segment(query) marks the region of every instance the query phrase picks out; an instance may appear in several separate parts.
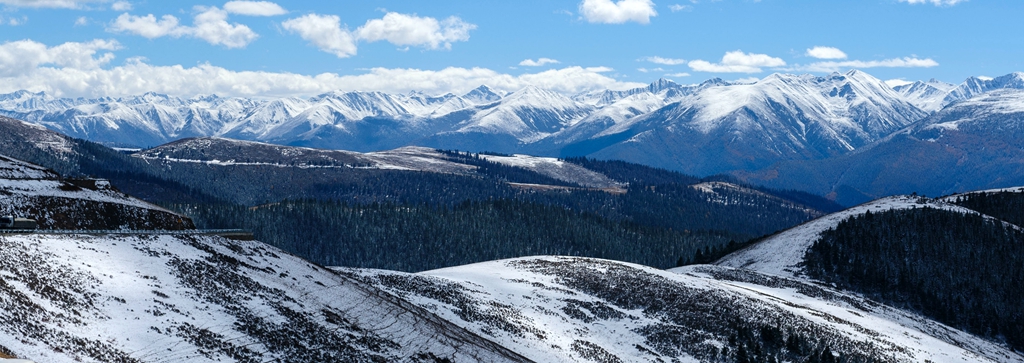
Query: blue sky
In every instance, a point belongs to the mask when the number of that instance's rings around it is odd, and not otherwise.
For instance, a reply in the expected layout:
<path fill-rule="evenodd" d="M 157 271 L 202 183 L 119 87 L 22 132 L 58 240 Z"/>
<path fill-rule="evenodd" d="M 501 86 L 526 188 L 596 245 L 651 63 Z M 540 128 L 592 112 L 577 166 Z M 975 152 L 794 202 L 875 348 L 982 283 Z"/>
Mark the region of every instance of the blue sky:
<path fill-rule="evenodd" d="M 510 92 L 530 84 L 567 93 L 608 88 L 629 88 L 665 77 L 681 83 L 697 83 L 716 76 L 728 80 L 761 78 L 775 72 L 823 74 L 857 68 L 883 79 L 925 80 L 933 78 L 957 84 L 970 76 L 997 76 L 1024 69 L 1024 22 L 1013 20 L 1024 13 L 1024 1 L 942 0 L 874 0 L 852 1 L 798 0 L 690 0 L 346 1 L 0 0 L 0 93 L 24 89 L 62 96 L 116 96 L 153 91 L 183 96 L 214 93 L 225 96 L 302 97 L 334 90 L 443 93 L 464 92 L 483 84 Z"/>

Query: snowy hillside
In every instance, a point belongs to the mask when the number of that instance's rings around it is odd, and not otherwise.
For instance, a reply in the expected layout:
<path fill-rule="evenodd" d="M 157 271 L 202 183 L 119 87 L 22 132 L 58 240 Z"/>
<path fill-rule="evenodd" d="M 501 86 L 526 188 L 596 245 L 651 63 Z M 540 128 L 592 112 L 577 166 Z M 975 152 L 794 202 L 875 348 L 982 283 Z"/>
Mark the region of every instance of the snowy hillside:
<path fill-rule="evenodd" d="M 767 361 L 769 356 L 779 361 L 802 361 L 828 347 L 829 352 L 852 359 L 867 358 L 896 362 L 1017 362 L 1024 357 L 972 336 L 913 315 L 853 296 L 807 283 L 723 267 L 697 266 L 668 271 L 612 261 L 571 257 L 531 257 L 478 264 L 412 274 L 373 270 L 336 269 L 341 272 L 385 289 L 536 361 L 658 362 L 663 361 L 736 361 L 741 354 L 754 361 Z"/>
<path fill-rule="evenodd" d="M 913 196 L 894 196 L 877 200 L 839 212 L 827 215 L 773 235 L 742 250 L 729 255 L 716 262 L 717 265 L 750 270 L 761 273 L 792 278 L 800 277 L 801 273 L 800 265 L 808 248 L 816 241 L 821 233 L 831 228 L 835 228 L 840 222 L 854 216 L 863 214 L 868 211 L 875 212 L 890 210 L 908 209 L 928 207 L 967 213 L 977 213 L 968 209 L 937 200 Z"/>
<path fill-rule="evenodd" d="M 0 155 L 0 215 L 11 215 L 36 219 L 42 229 L 184 229 L 193 228 L 190 220 L 167 210 L 131 197 L 116 190 L 105 180 L 64 181 L 53 171 L 25 162 Z"/>
<path fill-rule="evenodd" d="M 258 242 L 236 242 L 217 237 L 193 236 L 148 236 L 21 235 L 0 237 L 0 346 L 19 357 L 42 362 L 248 362 L 272 360 L 286 362 L 345 361 L 434 361 L 441 358 L 476 362 L 525 361 L 521 357 L 364 284 L 348 279 Z"/>

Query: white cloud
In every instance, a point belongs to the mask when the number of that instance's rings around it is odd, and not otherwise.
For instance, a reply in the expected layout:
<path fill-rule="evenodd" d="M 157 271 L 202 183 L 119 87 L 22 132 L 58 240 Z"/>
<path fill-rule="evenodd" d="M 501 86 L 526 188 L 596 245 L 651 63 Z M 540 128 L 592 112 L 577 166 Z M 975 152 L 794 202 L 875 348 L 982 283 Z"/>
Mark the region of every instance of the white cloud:
<path fill-rule="evenodd" d="M 120 44 L 113 40 L 97 40 L 86 43 L 70 42 L 52 47 L 30 40 L 22 40 L 0 44 L 0 77 L 12 77 L 31 73 L 43 66 L 54 66 L 77 71 L 95 71 L 115 58 L 114 54 L 109 52 L 96 57 L 97 52 L 105 50 L 110 51 L 121 49 Z"/>
<path fill-rule="evenodd" d="M 188 36 L 204 40 L 212 45 L 222 45 L 228 48 L 242 48 L 258 38 L 258 35 L 245 25 L 227 22 L 228 12 L 215 7 L 195 7 L 199 13 L 195 15 L 192 27 L 179 25 L 178 19 L 171 15 L 164 15 L 159 21 L 152 13 L 145 16 L 136 16 L 125 13 L 116 18 L 107 31 L 129 33 L 139 35 L 151 39 L 167 36 L 177 37 Z"/>
<path fill-rule="evenodd" d="M 613 2 L 612 0 L 584 0 L 578 5 L 579 12 L 586 21 L 593 23 L 620 24 L 628 22 L 636 22 L 642 24 L 648 24 L 651 17 L 657 16 L 657 12 L 654 9 L 655 4 L 650 0 L 621 0 Z"/>
<path fill-rule="evenodd" d="M 75 9 L 80 8 L 89 3 L 105 2 L 109 0 L 0 0 L 0 4 L 15 7 L 49 8 L 56 8 Z"/>
<path fill-rule="evenodd" d="M 757 73 L 762 72 L 761 67 L 778 67 L 785 66 L 786 62 L 779 58 L 769 56 L 765 54 L 744 53 L 740 50 L 725 53 L 723 57 L 721 63 L 713 63 L 702 60 L 695 60 L 688 63 L 689 67 L 696 71 L 704 72 L 723 73 Z"/>
<path fill-rule="evenodd" d="M 965 2 L 968 0 L 900 0 L 898 1 L 913 4 L 925 4 L 930 3 L 936 6 L 951 6 L 955 5 L 959 3 Z"/>
<path fill-rule="evenodd" d="M 254 16 L 273 16 L 286 14 L 288 12 L 279 5 L 275 3 L 267 1 L 229 1 L 222 6 L 228 12 L 234 14 Z"/>
<path fill-rule="evenodd" d="M 691 74 L 684 72 L 680 72 L 682 73 L 677 73 L 667 74 L 664 76 L 671 77 L 677 77 L 675 78 L 687 77 L 691 76 Z"/>
<path fill-rule="evenodd" d="M 657 64 L 668 65 L 678 65 L 686 63 L 686 60 L 684 59 L 666 58 L 658 56 L 654 56 L 650 57 L 645 57 L 638 60 L 645 61 Z"/>
<path fill-rule="evenodd" d="M 527 66 L 532 67 L 543 66 L 547 64 L 556 64 L 560 63 L 559 61 L 554 59 L 548 58 L 540 58 L 535 61 L 531 59 L 522 60 L 519 64 L 521 66 Z"/>
<path fill-rule="evenodd" d="M 687 5 L 673 4 L 668 6 L 671 12 L 687 11 L 691 11 L 693 6 Z"/>
<path fill-rule="evenodd" d="M 177 18 L 171 15 L 165 15 L 158 21 L 154 15 L 150 14 L 145 16 L 136 16 L 125 13 L 117 17 L 108 29 L 108 31 L 130 33 L 152 39 L 165 36 L 169 36 L 180 37 L 186 33 L 185 27 L 179 26 L 179 22 Z"/>
<path fill-rule="evenodd" d="M 199 8 L 202 12 L 194 17 L 194 26 L 190 28 L 189 35 L 198 38 L 205 40 L 209 43 L 215 45 L 223 45 L 229 48 L 242 48 L 258 38 L 258 35 L 245 25 L 236 23 L 231 24 L 226 21 L 229 12 L 215 7 Z"/>
<path fill-rule="evenodd" d="M 290 19 L 282 23 L 283 28 L 296 34 L 321 50 L 335 55 L 340 58 L 345 58 L 356 54 L 357 46 L 354 38 L 351 33 L 341 27 L 340 18 L 334 15 L 327 15 L 309 14 L 298 18 Z"/>
<path fill-rule="evenodd" d="M 897 58 L 873 61 L 863 61 L 859 60 L 818 62 L 803 66 L 798 66 L 793 69 L 795 70 L 813 72 L 835 72 L 840 70 L 853 68 L 857 69 L 872 68 L 928 68 L 938 66 L 939 63 L 930 58 L 922 59 L 914 57 L 904 57 L 902 58 Z"/>
<path fill-rule="evenodd" d="M 76 26 L 83 26 L 88 25 L 89 21 L 87 17 L 83 16 L 77 18 L 74 24 Z"/>
<path fill-rule="evenodd" d="M 323 51 L 333 54 L 340 58 L 349 57 L 357 53 L 357 41 L 374 42 L 384 40 L 401 47 L 403 51 L 408 50 L 409 46 L 416 46 L 431 49 L 451 49 L 451 42 L 469 40 L 469 30 L 475 29 L 476 25 L 464 22 L 458 17 L 450 17 L 442 21 L 433 18 L 389 12 L 382 19 L 370 19 L 362 26 L 353 31 L 342 28 L 339 16 L 311 14 L 285 21 L 282 25 L 285 29 L 298 35 Z"/>
<path fill-rule="evenodd" d="M 111 6 L 111 9 L 115 11 L 129 11 L 133 9 L 133 5 L 130 3 L 126 1 L 116 1 L 118 2 L 114 2 Z"/>
<path fill-rule="evenodd" d="M 807 49 L 805 55 L 815 58 L 822 59 L 846 59 L 848 55 L 839 49 L 834 47 L 820 46 L 815 46 L 815 47 Z"/>
<path fill-rule="evenodd" d="M 436 70 L 374 68 L 358 75 L 342 75 L 331 73 L 312 75 L 267 72 L 235 71 L 208 64 L 186 67 L 180 65 L 158 66 L 148 64 L 142 58 L 132 58 L 120 66 L 106 67 L 114 57 L 111 53 L 99 54 L 101 50 L 117 50 L 120 46 L 114 41 L 101 40 L 85 43 L 67 43 L 53 47 L 29 40 L 0 44 L 0 94 L 24 89 L 35 92 L 44 91 L 60 97 L 79 97 L 120 96 L 145 93 L 151 91 L 186 97 L 202 94 L 216 94 L 224 96 L 271 97 L 309 96 L 334 90 L 351 91 L 377 91 L 403 93 L 414 90 L 435 94 L 467 92 L 483 84 L 502 91 L 514 91 L 531 84 L 567 94 L 604 89 L 621 90 L 645 86 L 639 83 L 619 81 L 603 74 L 612 70 L 606 67 L 585 68 L 576 66 L 514 76 L 484 68 L 466 68 L 452 67 Z"/>
<path fill-rule="evenodd" d="M 371 19 L 353 32 L 357 38 L 364 41 L 373 42 L 384 40 L 399 46 L 419 46 L 431 49 L 451 49 L 451 42 L 469 40 L 469 31 L 476 29 L 476 25 L 465 22 L 457 17 L 453 16 L 441 21 L 434 18 L 390 12 L 387 12 L 382 19 Z"/>
<path fill-rule="evenodd" d="M 14 26 L 18 26 L 23 24 L 27 22 L 28 20 L 29 19 L 25 16 L 20 17 L 22 18 L 9 18 L 7 21 L 8 25 Z"/>

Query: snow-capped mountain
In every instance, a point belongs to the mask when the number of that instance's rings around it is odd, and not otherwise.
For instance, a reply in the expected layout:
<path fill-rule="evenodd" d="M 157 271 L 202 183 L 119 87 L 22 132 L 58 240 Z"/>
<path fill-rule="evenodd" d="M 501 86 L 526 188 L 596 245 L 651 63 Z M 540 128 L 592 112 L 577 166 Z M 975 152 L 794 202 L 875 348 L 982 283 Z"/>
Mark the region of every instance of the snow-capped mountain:
<path fill-rule="evenodd" d="M 1024 103 L 1024 90 L 1010 89 L 999 89 L 953 103 L 921 120 L 852 153 L 835 158 L 812 161 L 796 161 L 777 164 L 752 173 L 739 175 L 748 182 L 783 189 L 800 189 L 821 195 L 832 194 L 847 205 L 859 204 L 885 195 L 918 193 L 931 196 L 936 196 L 975 190 L 1024 185 Z"/>
<path fill-rule="evenodd" d="M 496 104 L 478 113 L 465 126 L 461 126 L 457 132 L 477 132 L 510 134 L 524 141 L 554 132 L 571 125 L 589 113 L 590 108 L 580 104 L 560 94 L 535 87 L 529 86 L 505 97 Z"/>
<path fill-rule="evenodd" d="M 971 78 L 956 87 L 939 81 L 920 82 L 892 88 L 864 72 L 854 70 L 825 76 L 774 74 L 752 83 L 729 83 L 716 78 L 696 85 L 681 85 L 662 79 L 640 89 L 591 91 L 571 97 L 531 86 L 508 94 L 483 86 L 461 95 L 390 94 L 379 92 L 330 92 L 308 98 L 257 99 L 198 96 L 187 99 L 152 93 L 122 98 L 70 99 L 23 91 L 0 96 L 0 114 L 40 124 L 68 135 L 104 143 L 150 147 L 186 137 L 216 136 L 289 145 L 361 151 L 378 151 L 408 146 L 558 156 L 586 156 L 621 159 L 703 175 L 736 170 L 753 170 L 786 160 L 816 160 L 850 153 L 953 103 L 1001 89 L 1024 88 L 1024 73 L 1015 73 L 993 79 Z"/>
<path fill-rule="evenodd" d="M 908 84 L 892 87 L 910 102 L 922 110 L 929 112 L 937 111 L 946 105 L 945 99 L 949 93 L 958 86 L 956 85 L 932 79 L 926 82 L 918 81 Z"/>
<path fill-rule="evenodd" d="M 959 101 L 969 99 L 984 93 L 999 89 L 1024 89 L 1024 72 L 1017 72 L 994 78 L 989 78 L 971 77 L 955 88 L 951 90 L 944 100 L 944 104 L 948 104 Z"/>
<path fill-rule="evenodd" d="M 860 71 L 852 71 L 845 74 L 835 73 L 825 77 L 774 74 L 754 83 L 704 88 L 678 102 L 612 127 L 578 145 L 606 139 L 581 152 L 603 158 L 611 158 L 640 162 L 699 175 L 713 174 L 727 171 L 756 169 L 784 160 L 818 159 L 844 154 L 887 135 L 925 116 L 924 112 L 911 104 L 880 80 Z"/>

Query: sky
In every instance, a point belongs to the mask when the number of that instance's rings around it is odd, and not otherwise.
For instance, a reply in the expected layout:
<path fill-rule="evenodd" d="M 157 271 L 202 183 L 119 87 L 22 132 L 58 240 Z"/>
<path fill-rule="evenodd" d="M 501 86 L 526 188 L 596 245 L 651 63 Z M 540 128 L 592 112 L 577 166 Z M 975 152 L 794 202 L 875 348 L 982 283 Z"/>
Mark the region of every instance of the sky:
<path fill-rule="evenodd" d="M 335 90 L 461 94 L 482 85 L 509 92 L 531 85 L 567 94 L 606 89 L 628 89 L 666 78 L 682 84 L 699 83 L 708 79 L 755 80 L 777 72 L 822 75 L 856 68 L 893 83 L 932 79 L 958 84 L 970 76 L 993 77 L 1024 70 L 1024 23 L 1015 18 L 1024 13 L 1024 0 L 561 0 L 339 1 L 79 0 L 0 0 L 0 94 L 26 90 L 62 97 L 114 97 L 154 92 L 184 97 L 207 95 L 258 97 L 307 97 Z"/>

